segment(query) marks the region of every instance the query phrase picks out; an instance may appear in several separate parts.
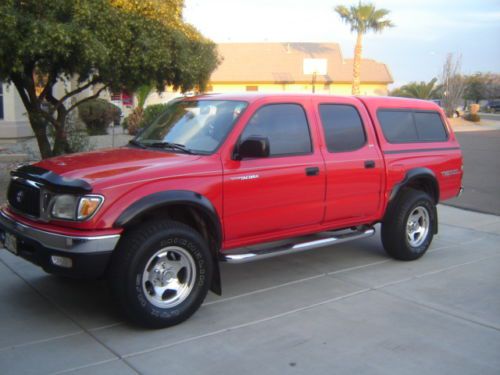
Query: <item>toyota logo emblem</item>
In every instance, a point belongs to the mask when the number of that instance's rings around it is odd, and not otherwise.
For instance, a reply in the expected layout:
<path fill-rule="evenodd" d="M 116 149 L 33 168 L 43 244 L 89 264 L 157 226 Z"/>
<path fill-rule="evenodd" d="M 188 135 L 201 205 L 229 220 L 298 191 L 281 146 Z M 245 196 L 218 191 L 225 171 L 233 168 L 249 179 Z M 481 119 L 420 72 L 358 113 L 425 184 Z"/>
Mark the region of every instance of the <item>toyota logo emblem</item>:
<path fill-rule="evenodd" d="M 21 203 L 24 197 L 24 193 L 23 191 L 19 191 L 16 195 L 16 201 L 17 203 Z"/>

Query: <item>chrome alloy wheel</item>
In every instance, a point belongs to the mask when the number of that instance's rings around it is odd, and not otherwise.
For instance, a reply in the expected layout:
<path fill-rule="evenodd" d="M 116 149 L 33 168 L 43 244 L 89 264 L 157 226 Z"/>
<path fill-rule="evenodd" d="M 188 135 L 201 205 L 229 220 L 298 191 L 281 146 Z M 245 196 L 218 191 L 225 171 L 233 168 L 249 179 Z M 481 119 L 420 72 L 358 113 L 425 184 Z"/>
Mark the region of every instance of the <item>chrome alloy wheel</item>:
<path fill-rule="evenodd" d="M 411 247 L 419 247 L 424 242 L 427 237 L 430 227 L 430 218 L 429 213 L 427 209 L 421 206 L 417 206 L 411 213 L 408 218 L 406 228 L 406 234 L 408 242 Z"/>
<path fill-rule="evenodd" d="M 142 287 L 147 300 L 154 305 L 161 308 L 171 308 L 176 306 L 183 302 L 190 294 L 194 286 L 196 278 L 196 268 L 194 260 L 190 253 L 181 247 L 174 246 L 170 246 L 161 249 L 152 256 L 147 263 L 142 278 Z"/>

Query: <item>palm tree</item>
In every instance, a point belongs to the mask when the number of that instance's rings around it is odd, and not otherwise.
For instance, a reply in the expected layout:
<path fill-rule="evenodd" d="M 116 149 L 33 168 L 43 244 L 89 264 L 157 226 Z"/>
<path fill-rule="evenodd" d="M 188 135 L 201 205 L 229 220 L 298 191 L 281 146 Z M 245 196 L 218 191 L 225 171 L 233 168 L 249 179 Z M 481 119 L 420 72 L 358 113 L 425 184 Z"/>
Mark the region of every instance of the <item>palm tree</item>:
<path fill-rule="evenodd" d="M 394 96 L 414 98 L 421 99 L 428 99 L 437 98 L 438 96 L 439 87 L 436 84 L 437 80 L 438 79 L 434 78 L 427 83 L 423 81 L 419 82 L 411 82 L 398 88 L 391 91 L 390 96 Z"/>
<path fill-rule="evenodd" d="M 143 109 L 146 101 L 149 95 L 153 89 L 153 85 L 151 84 L 143 84 L 143 85 L 139 87 L 136 91 L 136 93 L 138 101 L 137 107 Z"/>
<path fill-rule="evenodd" d="M 375 32 L 381 32 L 386 28 L 395 26 L 390 20 L 385 17 L 391 12 L 386 9 L 376 9 L 374 4 L 368 3 L 363 3 L 360 1 L 357 6 L 352 6 L 348 8 L 345 6 L 336 6 L 334 10 L 338 13 L 342 20 L 351 27 L 351 32 L 357 32 L 357 39 L 354 53 L 352 95 L 360 95 L 360 76 L 362 53 L 362 38 L 364 34 L 371 30 Z"/>

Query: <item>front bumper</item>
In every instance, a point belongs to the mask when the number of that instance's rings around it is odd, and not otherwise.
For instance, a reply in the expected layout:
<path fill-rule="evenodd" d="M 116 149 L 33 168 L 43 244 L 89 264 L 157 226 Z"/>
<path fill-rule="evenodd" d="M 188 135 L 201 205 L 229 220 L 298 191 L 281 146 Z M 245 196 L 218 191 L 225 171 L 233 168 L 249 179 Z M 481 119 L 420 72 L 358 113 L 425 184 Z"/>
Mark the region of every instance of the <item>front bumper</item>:
<path fill-rule="evenodd" d="M 68 236 L 50 232 L 17 222 L 10 216 L 0 209 L 0 248 L 4 247 L 4 242 L 8 236 L 15 241 L 15 254 L 41 267 L 47 272 L 65 276 L 95 278 L 103 275 L 107 267 L 112 253 L 120 239 L 120 235 L 86 236 Z M 65 259 L 62 266 L 60 259 Z"/>

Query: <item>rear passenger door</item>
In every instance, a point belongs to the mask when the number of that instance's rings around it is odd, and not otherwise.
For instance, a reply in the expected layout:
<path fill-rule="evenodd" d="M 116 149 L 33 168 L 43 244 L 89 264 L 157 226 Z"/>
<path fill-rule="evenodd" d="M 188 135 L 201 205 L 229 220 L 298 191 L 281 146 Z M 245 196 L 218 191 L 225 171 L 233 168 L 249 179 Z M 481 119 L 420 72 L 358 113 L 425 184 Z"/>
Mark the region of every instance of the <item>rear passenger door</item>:
<path fill-rule="evenodd" d="M 346 225 L 364 222 L 378 215 L 381 204 L 384 165 L 381 153 L 378 148 L 374 131 L 365 108 L 352 98 L 342 98 L 331 102 L 325 101 L 318 101 L 317 105 L 324 142 L 323 152 L 326 164 L 327 182 L 325 223 L 346 224 Z"/>
<path fill-rule="evenodd" d="M 309 225 L 320 224 L 324 213 L 325 178 L 324 165 L 321 153 L 315 144 L 316 136 L 310 129 L 310 118 L 307 114 L 307 104 L 296 102 L 271 102 L 269 100 L 254 111 L 238 137 L 239 143 L 252 136 L 268 137 L 270 145 L 270 157 L 227 161 L 224 166 L 224 218 L 225 236 L 229 246 L 250 237 L 273 236 Z"/>

